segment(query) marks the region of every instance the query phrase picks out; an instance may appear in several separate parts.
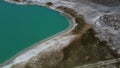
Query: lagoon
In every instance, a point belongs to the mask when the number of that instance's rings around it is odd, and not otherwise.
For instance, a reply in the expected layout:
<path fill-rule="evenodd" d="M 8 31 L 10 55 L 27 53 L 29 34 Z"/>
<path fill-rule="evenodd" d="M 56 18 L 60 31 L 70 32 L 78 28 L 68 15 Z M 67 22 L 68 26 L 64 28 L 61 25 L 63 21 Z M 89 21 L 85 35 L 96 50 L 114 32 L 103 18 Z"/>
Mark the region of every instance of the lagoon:
<path fill-rule="evenodd" d="M 51 36 L 56 34 L 57 33 L 62 31 L 69 27 L 69 21 L 65 18 L 67 17 L 62 16 L 59 12 L 43 7 L 38 6 L 24 5 L 18 5 L 12 4 L 5 2 L 2 0 L 0 0 L 0 64 L 1 64 L 8 60 L 14 56 L 19 52 L 28 47 L 34 44 Z"/>

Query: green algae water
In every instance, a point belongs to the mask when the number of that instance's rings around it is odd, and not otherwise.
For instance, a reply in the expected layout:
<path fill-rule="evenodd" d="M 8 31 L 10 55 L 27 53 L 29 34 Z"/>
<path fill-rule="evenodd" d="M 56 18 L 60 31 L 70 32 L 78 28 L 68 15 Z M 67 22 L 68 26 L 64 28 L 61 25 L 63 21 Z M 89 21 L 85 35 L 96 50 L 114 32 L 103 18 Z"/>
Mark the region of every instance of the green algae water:
<path fill-rule="evenodd" d="M 0 0 L 0 64 L 1 64 L 8 60 L 14 56 L 19 52 L 28 47 L 36 43 L 57 33 L 66 29 L 69 25 L 68 20 L 63 16 L 59 13 L 57 12 L 44 7 L 37 6 L 23 5 L 18 5 L 7 3 L 3 1 Z"/>

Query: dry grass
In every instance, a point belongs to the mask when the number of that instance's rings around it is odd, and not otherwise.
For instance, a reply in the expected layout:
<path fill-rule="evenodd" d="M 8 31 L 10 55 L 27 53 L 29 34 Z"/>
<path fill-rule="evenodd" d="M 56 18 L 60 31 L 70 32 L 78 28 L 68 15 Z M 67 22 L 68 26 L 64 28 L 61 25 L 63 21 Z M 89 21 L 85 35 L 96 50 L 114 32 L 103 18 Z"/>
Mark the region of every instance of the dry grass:
<path fill-rule="evenodd" d="M 86 31 L 82 36 L 77 38 L 77 39 L 70 43 L 72 44 L 68 45 L 70 46 L 64 49 L 64 57 L 61 63 L 55 67 L 53 68 L 72 68 L 77 66 L 81 66 L 81 65 L 93 63 L 97 62 L 101 60 L 105 60 L 113 58 L 113 56 L 109 53 L 108 49 L 107 49 L 103 47 L 102 47 L 100 43 L 98 43 L 99 41 L 98 39 L 94 37 L 95 32 L 92 30 L 90 29 Z"/>

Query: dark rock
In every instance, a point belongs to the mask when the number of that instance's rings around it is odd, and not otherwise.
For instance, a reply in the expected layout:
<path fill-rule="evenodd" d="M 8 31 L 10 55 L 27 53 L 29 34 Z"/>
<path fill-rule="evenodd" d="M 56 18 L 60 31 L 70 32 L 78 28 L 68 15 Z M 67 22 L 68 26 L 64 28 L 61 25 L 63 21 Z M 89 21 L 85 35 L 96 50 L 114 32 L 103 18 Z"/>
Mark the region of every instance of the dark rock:
<path fill-rule="evenodd" d="M 107 41 L 107 44 L 111 50 L 115 51 L 113 52 L 120 55 L 120 41 L 119 43 L 120 39 L 120 15 L 116 14 L 106 14 L 102 16 L 101 16 L 97 22 L 96 23 L 95 27 L 97 34 L 98 32 L 97 37 L 99 37 L 101 40 L 106 41 Z"/>

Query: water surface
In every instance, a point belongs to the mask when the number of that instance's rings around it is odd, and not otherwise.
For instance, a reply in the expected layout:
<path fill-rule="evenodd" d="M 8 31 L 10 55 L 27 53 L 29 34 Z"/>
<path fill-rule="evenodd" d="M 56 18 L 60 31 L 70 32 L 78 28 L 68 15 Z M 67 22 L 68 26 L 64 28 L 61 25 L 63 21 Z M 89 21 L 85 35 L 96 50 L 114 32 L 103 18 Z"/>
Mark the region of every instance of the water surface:
<path fill-rule="evenodd" d="M 18 5 L 7 3 L 3 1 L 0 0 L 0 64 L 8 60 L 16 54 L 22 50 L 46 38 L 50 37 L 50 36 L 55 34 L 65 29 L 69 26 L 69 24 L 67 20 L 64 16 L 60 15 L 61 14 L 57 12 L 44 7 L 37 6 L 23 5 Z"/>

